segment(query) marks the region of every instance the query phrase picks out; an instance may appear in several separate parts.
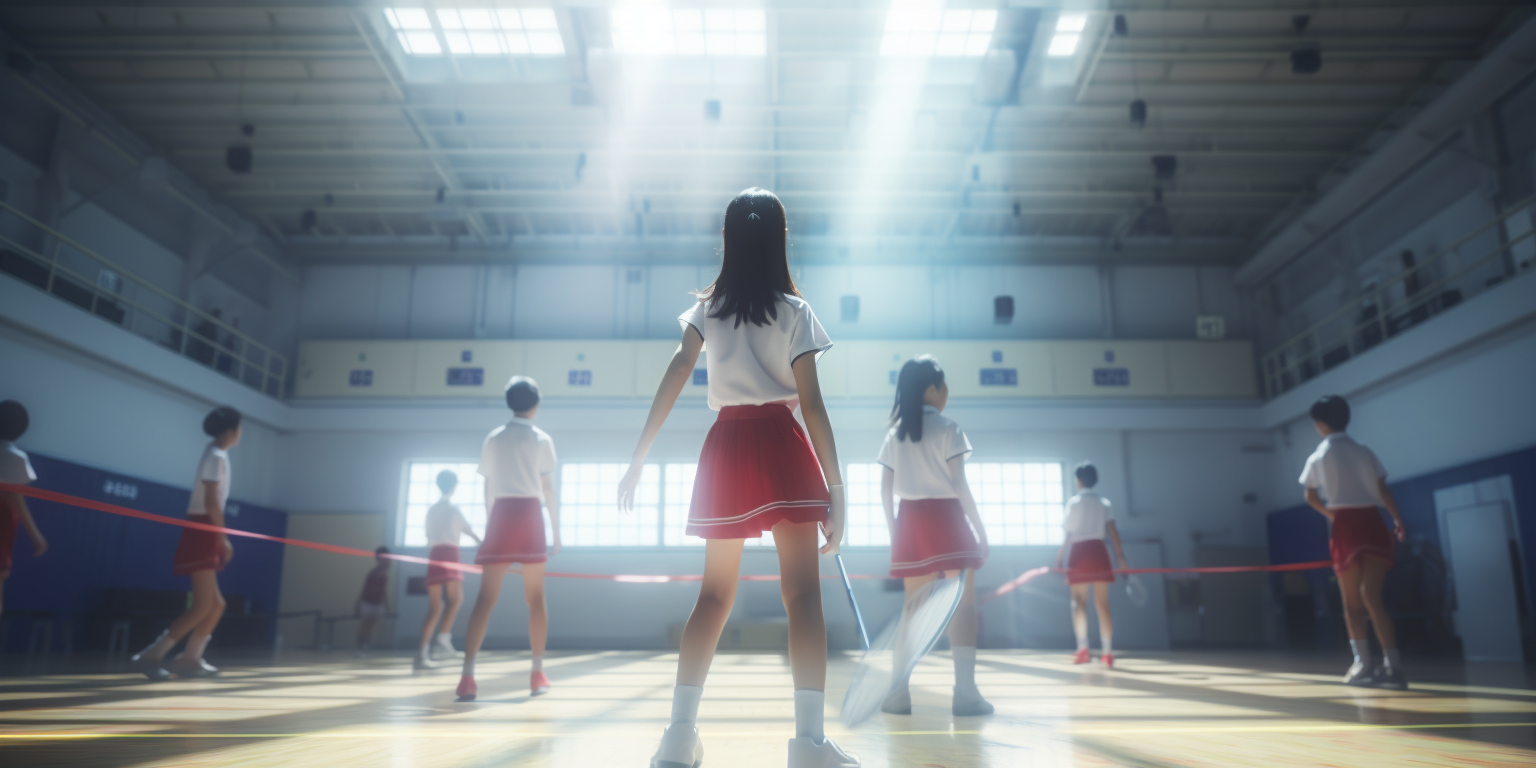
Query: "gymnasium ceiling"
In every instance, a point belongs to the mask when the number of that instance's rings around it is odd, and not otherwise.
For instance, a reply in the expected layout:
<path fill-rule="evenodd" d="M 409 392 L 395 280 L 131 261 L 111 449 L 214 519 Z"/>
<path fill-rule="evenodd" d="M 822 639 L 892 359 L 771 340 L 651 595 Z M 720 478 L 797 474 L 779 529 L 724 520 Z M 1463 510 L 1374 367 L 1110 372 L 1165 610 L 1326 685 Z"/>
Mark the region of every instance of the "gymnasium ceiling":
<path fill-rule="evenodd" d="M 560 0 L 347 2 L 343 0 L 6 0 L 0 18 L 6 31 L 227 205 L 251 218 L 296 259 L 457 259 L 524 254 L 663 257 L 681 251 L 710 252 L 730 193 L 757 184 L 783 196 L 801 253 L 816 258 L 937 258 L 957 254 L 1005 259 L 1173 259 L 1235 262 L 1449 85 L 1530 11 L 1529 3 L 1492 0 L 1175 0 L 1022 4 L 949 0 L 945 11 L 996 11 L 992 34 L 966 42 L 974 56 L 883 56 L 890 1 L 772 0 L 748 5 L 676 0 L 671 8 L 765 8 L 761 21 L 739 16 L 737 37 L 709 37 L 719 55 L 632 54 L 615 49 L 657 38 L 625 34 L 630 24 L 655 24 L 666 6 Z M 503 32 L 486 47 L 539 46 L 545 55 L 408 53 L 384 10 L 394 6 L 433 10 L 423 47 L 449 47 L 452 28 L 438 11 L 458 8 L 553 9 L 509 18 L 503 29 L 553 19 L 552 32 Z M 1300 46 L 1321 51 L 1320 69 L 1293 74 L 1291 53 Z M 225 154 L 231 145 L 251 147 L 250 172 L 231 172 Z M 1055 39 L 1078 24 L 1067 17 L 1087 11 L 1076 45 Z M 1148 106 L 1145 126 L 1133 125 L 1129 105 L 1138 98 Z M 1159 154 L 1177 159 L 1160 179 L 1152 159 Z"/>

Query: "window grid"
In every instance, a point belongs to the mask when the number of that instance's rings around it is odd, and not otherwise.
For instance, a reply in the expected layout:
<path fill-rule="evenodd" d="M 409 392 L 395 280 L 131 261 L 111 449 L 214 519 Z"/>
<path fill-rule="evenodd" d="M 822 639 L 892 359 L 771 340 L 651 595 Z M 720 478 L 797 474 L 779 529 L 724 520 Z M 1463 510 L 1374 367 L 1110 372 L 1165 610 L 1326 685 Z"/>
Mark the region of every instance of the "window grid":
<path fill-rule="evenodd" d="M 408 463 L 405 518 L 401 540 L 404 546 L 425 547 L 427 543 L 424 525 L 427 511 L 442 497 L 435 480 L 442 470 L 452 470 L 458 477 L 458 485 L 451 500 L 459 507 L 475 533 L 483 536 L 487 521 L 487 515 L 484 505 L 484 491 L 483 478 L 477 473 L 478 463 L 456 462 L 417 461 Z"/>
<path fill-rule="evenodd" d="M 996 10 L 943 9 L 943 4 L 937 0 L 898 0 L 888 13 L 881 45 L 881 55 L 895 57 L 981 57 L 989 47 L 997 16 Z"/>
<path fill-rule="evenodd" d="M 704 542 L 702 538 L 686 535 L 685 531 L 697 467 L 697 464 L 667 464 L 664 468 L 664 545 L 669 546 L 703 546 Z"/>
<path fill-rule="evenodd" d="M 562 545 L 567 546 L 655 546 L 659 543 L 661 491 L 660 466 L 653 464 L 644 465 L 633 509 L 628 513 L 621 512 L 617 503 L 619 483 L 628 468 L 627 464 L 573 464 L 562 464 L 560 477 L 561 523 Z"/>
<path fill-rule="evenodd" d="M 563 55 L 564 49 L 554 11 L 548 8 L 439 8 L 431 16 L 425 8 L 385 8 L 385 16 L 405 52 L 414 55 L 439 55 L 445 50 L 456 56 Z M 434 14 L 437 22 L 435 29 L 432 20 Z"/>
<path fill-rule="evenodd" d="M 844 540 L 846 546 L 855 547 L 866 546 L 881 547 L 890 546 L 890 533 L 880 497 L 881 480 L 884 467 L 877 463 L 848 465 L 845 477 L 847 500 L 847 534 Z"/>
<path fill-rule="evenodd" d="M 992 546 L 1036 546 L 1059 545 L 1065 537 L 1062 528 L 1064 517 L 1064 485 L 1062 464 L 1053 463 L 966 463 L 966 476 Z"/>
<path fill-rule="evenodd" d="M 1077 50 L 1086 26 L 1087 18 L 1086 14 L 1063 14 L 1058 19 L 1054 34 L 1048 46 L 1047 54 L 1051 57 L 1066 57 L 1074 55 Z"/>
<path fill-rule="evenodd" d="M 762 9 L 632 8 L 615 8 L 611 16 L 614 50 L 620 54 L 662 55 L 761 56 L 766 52 L 766 15 Z"/>

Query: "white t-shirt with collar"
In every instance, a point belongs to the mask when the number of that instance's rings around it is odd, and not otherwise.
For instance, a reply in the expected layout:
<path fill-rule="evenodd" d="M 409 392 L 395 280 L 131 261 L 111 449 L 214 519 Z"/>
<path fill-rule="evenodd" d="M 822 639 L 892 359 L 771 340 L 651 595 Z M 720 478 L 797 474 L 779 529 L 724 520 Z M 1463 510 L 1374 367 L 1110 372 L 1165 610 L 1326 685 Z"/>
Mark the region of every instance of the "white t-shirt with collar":
<path fill-rule="evenodd" d="M 216 483 L 216 500 L 219 509 L 224 509 L 229 495 L 230 487 L 231 470 L 228 452 L 211 442 L 205 449 L 199 461 L 196 477 L 194 481 L 188 510 L 190 514 L 206 514 L 206 482 Z"/>
<path fill-rule="evenodd" d="M 555 471 L 557 464 L 552 438 L 529 419 L 516 417 L 506 424 L 493 430 L 485 440 L 477 473 L 484 477 L 487 495 L 493 499 L 505 497 L 522 497 L 543 498 L 541 477 Z"/>
<path fill-rule="evenodd" d="M 37 480 L 36 475 L 30 463 L 28 455 L 11 441 L 0 441 L 0 482 L 18 485 L 29 485 Z"/>
<path fill-rule="evenodd" d="M 1094 491 L 1085 489 L 1067 500 L 1064 526 L 1067 543 L 1106 538 L 1108 524 L 1112 518 L 1110 502 Z"/>
<path fill-rule="evenodd" d="M 462 536 L 470 527 L 460 508 L 447 499 L 440 499 L 427 511 L 424 527 L 428 546 L 451 545 L 456 546 L 460 544 Z"/>
<path fill-rule="evenodd" d="M 903 499 L 938 499 L 958 497 L 948 463 L 953 458 L 968 456 L 973 450 L 966 435 L 956 422 L 942 415 L 936 407 L 925 405 L 923 410 L 922 440 L 898 439 L 896 426 L 890 428 L 880 451 L 877 461 L 894 472 L 895 479 L 894 490 L 897 497 Z"/>
<path fill-rule="evenodd" d="M 784 295 L 775 306 L 776 315 L 767 325 L 759 326 L 747 320 L 737 325 L 735 316 L 712 318 L 706 301 L 701 300 L 678 318 L 685 332 L 690 326 L 698 330 L 704 341 L 708 382 L 708 404 L 715 411 L 727 406 L 786 402 L 792 409 L 798 405 L 798 391 L 791 364 L 802 355 L 812 353 L 818 357 L 833 345 L 807 301 L 798 296 Z"/>
<path fill-rule="evenodd" d="M 1379 484 L 1388 474 L 1373 451 L 1342 432 L 1334 432 L 1325 437 L 1316 450 L 1307 460 L 1299 480 L 1304 487 L 1317 489 L 1329 508 L 1374 507 L 1381 504 Z"/>

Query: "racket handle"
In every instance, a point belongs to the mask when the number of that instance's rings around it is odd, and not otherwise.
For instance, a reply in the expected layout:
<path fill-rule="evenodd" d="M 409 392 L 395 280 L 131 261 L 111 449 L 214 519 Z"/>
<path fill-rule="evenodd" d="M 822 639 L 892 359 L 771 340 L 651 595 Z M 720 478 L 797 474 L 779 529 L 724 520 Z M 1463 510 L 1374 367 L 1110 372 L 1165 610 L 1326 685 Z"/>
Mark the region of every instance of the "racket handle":
<path fill-rule="evenodd" d="M 863 650 L 870 651 L 870 642 L 860 610 L 855 598 L 849 576 L 841 554 L 839 553 L 834 555 L 854 616 Z"/>

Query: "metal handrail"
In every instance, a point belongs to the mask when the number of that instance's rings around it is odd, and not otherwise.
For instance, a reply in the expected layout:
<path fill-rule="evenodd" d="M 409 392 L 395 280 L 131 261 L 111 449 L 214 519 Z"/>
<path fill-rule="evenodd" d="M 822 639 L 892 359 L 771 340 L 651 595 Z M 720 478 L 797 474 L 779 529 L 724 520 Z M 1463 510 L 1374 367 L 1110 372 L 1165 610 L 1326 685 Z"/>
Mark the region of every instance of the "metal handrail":
<path fill-rule="evenodd" d="M 164 326 L 171 334 L 169 346 L 181 354 L 191 356 L 189 350 L 207 349 L 210 360 L 202 361 L 219 370 L 227 360 L 231 367 L 228 373 L 239 382 L 271 396 L 282 399 L 288 372 L 287 358 L 224 320 L 213 316 L 139 276 L 4 201 L 0 201 L 0 210 L 9 213 L 47 237 L 66 245 L 138 288 L 145 290 L 181 313 L 181 320 L 174 319 L 120 290 L 110 290 L 98 284 L 95 277 L 86 275 L 61 263 L 55 248 L 52 255 L 45 255 L 11 237 L 0 235 L 0 244 L 46 268 L 48 272 L 40 290 L 55 295 L 60 276 L 91 292 L 90 312 L 101 314 L 103 301 L 124 311 L 124 319 L 117 321 L 126 329 L 161 343 L 165 343 L 127 322 L 127 310 Z"/>
<path fill-rule="evenodd" d="M 1350 358 L 1356 354 L 1357 335 L 1374 327 L 1379 333 L 1378 343 L 1392 334 L 1387 322 L 1395 312 L 1406 318 L 1421 308 L 1426 310 L 1441 296 L 1437 292 L 1512 250 L 1517 245 L 1536 236 L 1536 221 L 1522 234 L 1505 240 L 1486 253 L 1428 285 L 1419 287 L 1415 294 L 1396 304 L 1390 304 L 1389 291 L 1431 265 L 1443 262 L 1447 257 L 1460 256 L 1461 249 L 1527 209 L 1536 209 L 1536 194 L 1515 203 L 1428 259 L 1402 271 L 1382 284 L 1346 303 L 1263 355 L 1261 359 L 1261 372 L 1267 397 L 1274 398 L 1291 387 L 1285 385 L 1286 374 L 1305 370 L 1308 364 L 1315 363 L 1322 369 L 1324 356 L 1335 349 L 1344 348 Z M 1341 332 L 1324 339 L 1319 334 L 1326 326 L 1373 305 L 1377 311 L 1368 322 L 1351 322 Z"/>

